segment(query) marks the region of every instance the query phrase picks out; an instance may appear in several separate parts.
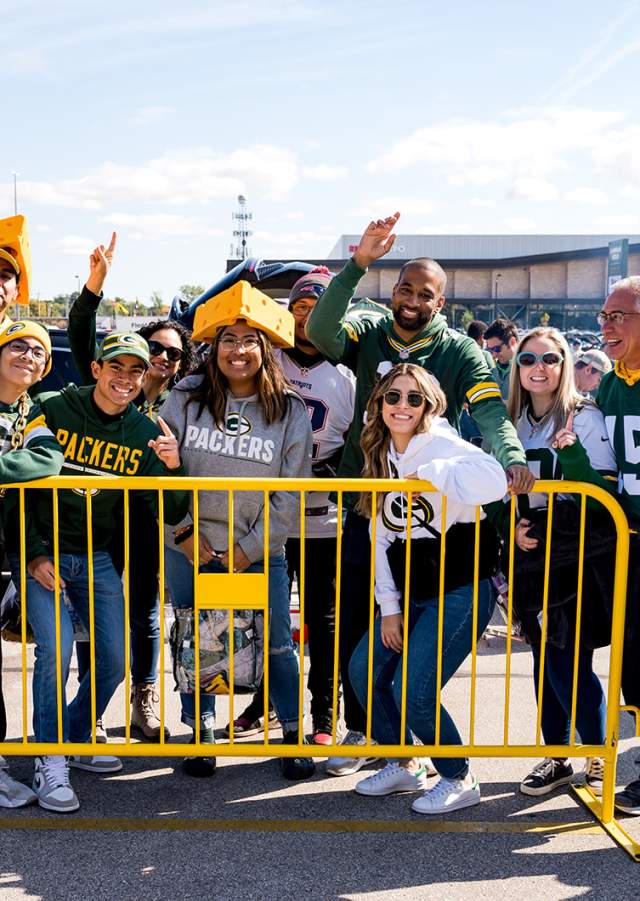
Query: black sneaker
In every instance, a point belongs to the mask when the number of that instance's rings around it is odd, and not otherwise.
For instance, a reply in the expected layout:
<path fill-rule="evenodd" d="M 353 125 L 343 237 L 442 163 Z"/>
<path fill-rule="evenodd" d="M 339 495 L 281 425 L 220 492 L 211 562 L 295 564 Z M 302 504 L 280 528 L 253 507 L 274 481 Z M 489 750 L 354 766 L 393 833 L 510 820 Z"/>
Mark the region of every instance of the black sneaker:
<path fill-rule="evenodd" d="M 316 766 L 312 758 L 302 757 L 288 757 L 279 759 L 280 769 L 284 778 L 291 780 L 299 780 L 309 778 L 314 774 Z M 298 731 L 283 732 L 282 744 L 298 744 Z M 303 740 L 302 744 L 307 744 L 307 740 Z"/>
<path fill-rule="evenodd" d="M 216 766 L 216 757 L 184 757 L 182 767 L 184 773 L 192 777 L 201 778 L 211 777 L 215 774 Z M 201 729 L 200 734 L 200 742 L 203 744 L 215 744 L 215 738 L 213 729 Z M 195 745 L 195 730 L 190 743 Z"/>
<path fill-rule="evenodd" d="M 615 795 L 615 807 L 619 810 L 630 815 L 640 816 L 640 778 L 628 784 L 623 791 Z"/>
<path fill-rule="evenodd" d="M 574 773 L 572 766 L 567 759 L 558 759 L 546 758 L 541 762 L 524 778 L 520 785 L 520 792 L 526 795 L 537 796 L 548 794 L 556 788 L 572 781 Z"/>

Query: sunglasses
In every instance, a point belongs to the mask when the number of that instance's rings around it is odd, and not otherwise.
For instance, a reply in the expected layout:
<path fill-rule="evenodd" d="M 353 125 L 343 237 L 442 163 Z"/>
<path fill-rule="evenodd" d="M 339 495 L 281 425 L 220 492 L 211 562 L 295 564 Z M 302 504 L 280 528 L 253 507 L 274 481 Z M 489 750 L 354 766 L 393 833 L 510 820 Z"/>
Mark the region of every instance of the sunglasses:
<path fill-rule="evenodd" d="M 175 347 L 167 346 L 156 340 L 149 340 L 148 343 L 150 356 L 161 356 L 164 352 L 170 362 L 177 362 L 183 358 L 184 351 Z"/>
<path fill-rule="evenodd" d="M 390 406 L 397 406 L 405 396 L 399 391 L 395 389 L 390 389 L 383 394 L 383 398 L 385 403 Z M 418 408 L 423 405 L 426 400 L 426 397 L 418 391 L 409 391 L 406 396 L 406 400 L 409 406 L 413 408 Z"/>
<path fill-rule="evenodd" d="M 505 346 L 503 341 L 497 344 L 493 345 L 486 345 L 486 349 L 492 354 L 498 354 L 503 346 Z"/>
<path fill-rule="evenodd" d="M 516 359 L 518 366 L 526 368 L 532 367 L 541 361 L 545 366 L 556 366 L 563 362 L 564 357 L 560 353 L 551 351 L 540 354 L 536 354 L 532 352 L 523 351 L 518 354 Z"/>

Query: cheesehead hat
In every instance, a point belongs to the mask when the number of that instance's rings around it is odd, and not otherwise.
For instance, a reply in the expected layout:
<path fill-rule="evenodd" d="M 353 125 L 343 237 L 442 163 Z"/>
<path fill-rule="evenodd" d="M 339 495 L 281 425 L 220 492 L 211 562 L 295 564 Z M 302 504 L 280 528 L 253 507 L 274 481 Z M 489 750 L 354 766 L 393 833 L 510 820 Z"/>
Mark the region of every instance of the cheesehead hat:
<path fill-rule="evenodd" d="M 294 347 L 294 316 L 274 300 L 245 281 L 239 281 L 233 286 L 199 306 L 196 311 L 192 339 L 196 341 L 211 343 L 220 329 L 225 326 L 234 324 L 239 320 L 244 320 L 250 325 L 266 334 L 274 346 L 284 348 Z"/>

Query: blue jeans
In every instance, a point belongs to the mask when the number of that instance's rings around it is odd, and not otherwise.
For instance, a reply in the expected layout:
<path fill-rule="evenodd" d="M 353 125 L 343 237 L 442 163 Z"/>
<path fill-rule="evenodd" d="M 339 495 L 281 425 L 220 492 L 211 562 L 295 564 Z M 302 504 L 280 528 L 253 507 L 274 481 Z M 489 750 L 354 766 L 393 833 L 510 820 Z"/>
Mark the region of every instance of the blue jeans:
<path fill-rule="evenodd" d="M 298 701 L 299 669 L 291 634 L 291 626 L 289 608 L 289 588 L 286 562 L 283 554 L 269 558 L 269 679 L 270 697 L 284 731 L 298 730 Z M 174 606 L 184 608 L 193 607 L 193 566 L 182 552 L 167 546 L 165 550 L 165 570 Z M 213 728 L 215 716 L 215 696 L 200 692 L 200 712 L 201 728 Z M 195 728 L 195 694 L 181 693 L 182 722 Z M 213 560 L 199 568 L 202 573 L 226 572 L 219 561 Z M 263 562 L 251 564 L 247 572 L 263 572 Z"/>
<path fill-rule="evenodd" d="M 568 744 L 570 737 L 570 721 L 572 700 L 574 649 L 575 635 L 571 635 L 564 650 L 547 643 L 545 655 L 541 726 L 545 744 Z M 586 744 L 602 745 L 605 741 L 606 699 L 599 678 L 593 671 L 593 651 L 580 646 L 576 708 L 576 728 L 582 742 Z M 538 692 L 540 663 L 540 643 L 532 643 L 534 683 L 536 698 Z"/>
<path fill-rule="evenodd" d="M 406 704 L 406 723 L 405 742 L 409 745 L 413 743 L 412 733 L 426 745 L 434 744 L 435 736 L 439 598 L 410 603 Z M 495 604 L 495 592 L 489 579 L 479 582 L 477 636 L 472 635 L 472 609 L 473 589 L 470 584 L 447 593 L 444 598 L 444 612 L 442 658 L 442 688 L 451 679 L 471 651 L 472 645 L 482 634 L 491 618 Z M 380 744 L 399 744 L 400 738 L 402 683 L 402 656 L 382 645 L 380 632 L 381 618 L 377 617 L 374 626 L 372 692 L 372 736 Z M 349 678 L 362 706 L 366 711 L 368 680 L 368 632 L 354 651 L 349 668 Z M 464 758 L 433 758 L 432 762 L 440 775 L 449 779 L 463 778 L 468 773 L 468 760 Z M 445 745 L 461 745 L 462 741 L 454 722 L 445 708 L 440 705 L 440 744 Z"/>
<path fill-rule="evenodd" d="M 125 668 L 124 633 L 124 607 L 122 585 L 108 552 L 96 551 L 93 556 L 96 699 L 96 717 L 101 717 L 117 687 L 123 681 Z M 36 641 L 33 682 L 34 732 L 37 742 L 58 742 L 57 710 L 55 594 L 42 586 L 27 573 L 26 590 L 27 616 Z M 68 611 L 60 598 L 60 641 L 62 688 L 62 741 L 90 742 L 91 734 L 91 679 L 89 671 L 81 678 L 77 695 L 70 705 L 66 704 L 66 688 L 73 645 L 73 627 Z M 89 603 L 88 558 L 87 554 L 60 554 L 59 569 L 72 605 L 88 631 L 89 627 Z M 20 591 L 20 566 L 18 557 L 12 554 L 10 561 L 13 580 Z"/>

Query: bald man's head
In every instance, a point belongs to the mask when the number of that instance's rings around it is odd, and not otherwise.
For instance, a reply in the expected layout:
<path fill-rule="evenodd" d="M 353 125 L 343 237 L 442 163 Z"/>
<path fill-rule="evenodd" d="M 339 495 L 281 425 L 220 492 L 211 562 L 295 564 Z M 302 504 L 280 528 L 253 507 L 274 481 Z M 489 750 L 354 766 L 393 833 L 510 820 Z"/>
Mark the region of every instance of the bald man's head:
<path fill-rule="evenodd" d="M 406 269 L 413 267 L 422 268 L 434 273 L 441 278 L 442 282 L 440 293 L 444 293 L 446 287 L 447 279 L 446 273 L 437 261 L 431 258 L 415 258 L 404 263 L 400 271 L 397 284 L 401 282 Z"/>

